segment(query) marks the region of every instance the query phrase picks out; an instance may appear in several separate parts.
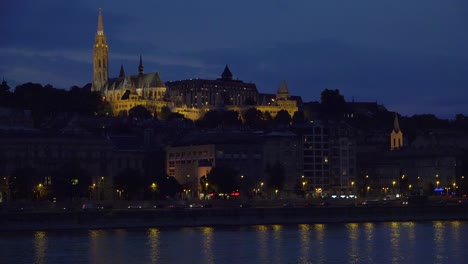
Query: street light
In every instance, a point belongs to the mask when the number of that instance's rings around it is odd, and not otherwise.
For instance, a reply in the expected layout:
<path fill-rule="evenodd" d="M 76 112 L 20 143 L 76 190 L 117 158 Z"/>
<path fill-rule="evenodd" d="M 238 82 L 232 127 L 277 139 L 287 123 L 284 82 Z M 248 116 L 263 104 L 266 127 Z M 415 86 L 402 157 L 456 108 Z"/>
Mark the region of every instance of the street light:
<path fill-rule="evenodd" d="M 280 190 L 276 189 L 275 190 L 275 196 L 277 199 L 278 191 Z"/>
<path fill-rule="evenodd" d="M 396 181 L 394 181 L 392 183 L 393 187 L 392 188 L 394 194 L 395 192 L 395 187 Z"/>
<path fill-rule="evenodd" d="M 355 193 L 354 188 L 354 181 L 351 182 L 351 183 L 353 194 Z"/>

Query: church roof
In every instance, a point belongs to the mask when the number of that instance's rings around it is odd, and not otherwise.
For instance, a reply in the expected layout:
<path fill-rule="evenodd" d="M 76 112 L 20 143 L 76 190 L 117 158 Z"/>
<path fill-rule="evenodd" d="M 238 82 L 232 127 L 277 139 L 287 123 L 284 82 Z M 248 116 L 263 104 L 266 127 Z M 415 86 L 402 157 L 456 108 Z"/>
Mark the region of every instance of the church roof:
<path fill-rule="evenodd" d="M 144 88 L 165 87 L 165 84 L 162 82 L 158 73 L 154 71 L 154 73 L 141 74 L 137 75 L 128 75 L 123 77 L 113 78 L 109 80 L 109 90 L 126 89 L 130 89 L 131 87 L 140 88 Z"/>

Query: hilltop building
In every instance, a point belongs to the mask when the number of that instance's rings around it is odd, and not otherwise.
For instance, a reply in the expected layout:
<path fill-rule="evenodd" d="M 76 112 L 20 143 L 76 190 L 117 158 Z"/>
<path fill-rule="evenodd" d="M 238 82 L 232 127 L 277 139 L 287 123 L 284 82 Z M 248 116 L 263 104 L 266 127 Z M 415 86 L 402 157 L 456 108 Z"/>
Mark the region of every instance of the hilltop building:
<path fill-rule="evenodd" d="M 263 112 L 269 112 L 273 118 L 281 110 L 286 110 L 292 117 L 302 102 L 299 96 L 291 96 L 284 80 L 276 95 L 259 94 L 254 83 L 246 83 L 237 79 L 233 79 L 233 75 L 227 64 L 220 78 L 215 80 L 195 79 L 175 81 L 164 83 L 157 72 L 151 73 L 144 73 L 143 60 L 141 54 L 137 75 L 127 75 L 122 64 L 118 77 L 109 79 L 109 49 L 104 32 L 102 10 L 99 8 L 97 32 L 95 38 L 93 57 L 93 72 L 92 91 L 100 92 L 105 100 L 109 102 L 114 115 L 125 114 L 132 108 L 139 105 L 143 106 L 154 114 L 160 113 L 163 107 L 169 107 L 171 111 L 182 114 L 189 119 L 196 120 L 202 117 L 206 111 L 217 109 L 235 110 L 241 112 L 253 107 Z"/>

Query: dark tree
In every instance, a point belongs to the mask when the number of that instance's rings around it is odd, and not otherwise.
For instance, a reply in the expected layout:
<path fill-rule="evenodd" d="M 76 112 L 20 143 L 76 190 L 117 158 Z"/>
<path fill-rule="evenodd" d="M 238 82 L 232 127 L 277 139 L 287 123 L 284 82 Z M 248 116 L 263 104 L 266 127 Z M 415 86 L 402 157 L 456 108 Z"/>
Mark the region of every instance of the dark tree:
<path fill-rule="evenodd" d="M 144 120 L 149 119 L 152 117 L 151 114 L 145 107 L 141 105 L 137 105 L 129 110 L 129 118 L 137 120 Z"/>
<path fill-rule="evenodd" d="M 343 118 L 344 114 L 346 111 L 346 103 L 343 96 L 340 93 L 338 89 L 334 90 L 325 89 L 321 94 L 321 104 L 320 108 L 322 118 L 329 119 L 339 119 Z"/>
<path fill-rule="evenodd" d="M 149 185 L 150 187 L 150 182 L 143 177 L 138 170 L 133 169 L 129 168 L 126 168 L 117 175 L 114 179 L 114 189 L 124 190 L 124 194 L 127 199 L 141 199 L 145 190 Z"/>
<path fill-rule="evenodd" d="M 304 113 L 303 111 L 296 111 L 293 116 L 292 118 L 292 122 L 294 125 L 303 124 L 305 122 Z"/>
<path fill-rule="evenodd" d="M 197 126 L 204 128 L 214 128 L 219 126 L 222 121 L 221 114 L 219 111 L 215 110 L 211 110 L 211 111 L 206 112 L 202 118 L 196 122 L 197 124 Z"/>
<path fill-rule="evenodd" d="M 219 193 L 229 193 L 239 188 L 237 178 L 237 171 L 229 167 L 222 167 L 218 166 L 213 168 L 207 175 L 207 179 L 209 184 Z"/>
<path fill-rule="evenodd" d="M 223 126 L 232 127 L 236 127 L 240 125 L 239 113 L 238 112 L 233 110 L 228 110 L 230 111 L 222 111 L 221 114 L 221 123 Z"/>
<path fill-rule="evenodd" d="M 168 121 L 181 120 L 185 120 L 185 116 L 182 114 L 175 112 L 171 112 L 171 113 L 167 119 Z"/>
<path fill-rule="evenodd" d="M 5 80 L 4 79 L 0 85 L 0 96 L 2 96 L 10 92 L 10 88 Z"/>
<path fill-rule="evenodd" d="M 167 120 L 172 113 L 171 109 L 167 106 L 163 106 L 161 109 L 161 113 L 159 115 L 159 120 Z"/>
<path fill-rule="evenodd" d="M 162 175 L 163 176 L 157 178 L 157 182 L 159 187 L 159 192 L 160 198 L 172 198 L 176 197 L 177 194 L 181 193 L 183 188 L 181 184 L 173 177 L 172 176 Z"/>
<path fill-rule="evenodd" d="M 14 170 L 8 180 L 8 184 L 13 200 L 27 200 L 32 201 L 34 194 L 34 189 L 40 182 L 37 171 L 30 167 L 22 168 Z"/>
<path fill-rule="evenodd" d="M 82 169 L 78 161 L 71 161 L 66 163 L 57 171 L 52 174 L 51 186 L 52 190 L 52 195 L 58 199 L 63 201 L 64 200 L 69 199 L 73 201 L 77 198 L 85 198 L 89 197 L 90 188 L 92 184 L 92 178 L 86 170 Z"/>
<path fill-rule="evenodd" d="M 275 124 L 278 126 L 287 126 L 289 125 L 291 121 L 291 117 L 289 113 L 285 110 L 280 110 L 277 114 L 274 119 Z"/>
<path fill-rule="evenodd" d="M 245 112 L 243 116 L 244 118 L 244 125 L 245 125 L 251 128 L 261 128 L 263 123 L 263 113 L 255 108 L 250 108 Z"/>

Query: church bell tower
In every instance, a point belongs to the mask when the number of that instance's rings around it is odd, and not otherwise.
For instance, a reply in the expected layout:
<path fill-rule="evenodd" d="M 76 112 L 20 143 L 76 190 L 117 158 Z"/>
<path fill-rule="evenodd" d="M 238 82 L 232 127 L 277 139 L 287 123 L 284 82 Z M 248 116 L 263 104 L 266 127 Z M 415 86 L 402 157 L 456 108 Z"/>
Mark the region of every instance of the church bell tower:
<path fill-rule="evenodd" d="M 401 130 L 399 124 L 398 115 L 399 114 L 395 113 L 394 123 L 394 127 L 390 135 L 390 149 L 393 150 L 401 149 L 403 146 L 403 134 Z"/>
<path fill-rule="evenodd" d="M 98 25 L 97 32 L 95 38 L 95 42 L 93 50 L 93 76 L 92 91 L 98 91 L 103 93 L 107 85 L 108 81 L 108 46 L 106 42 L 106 37 L 104 33 L 103 26 L 102 11 L 99 7 L 98 21 Z"/>

